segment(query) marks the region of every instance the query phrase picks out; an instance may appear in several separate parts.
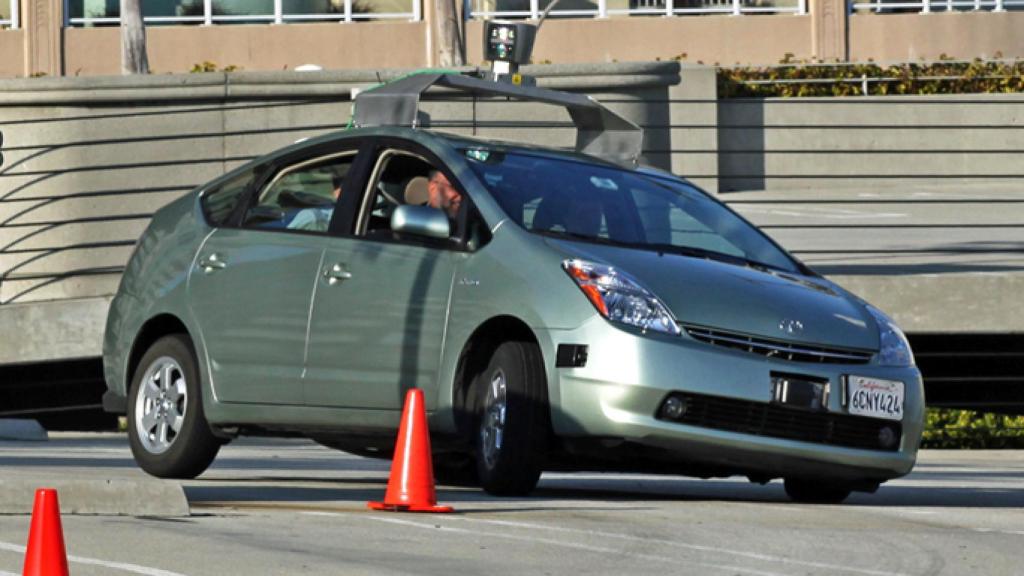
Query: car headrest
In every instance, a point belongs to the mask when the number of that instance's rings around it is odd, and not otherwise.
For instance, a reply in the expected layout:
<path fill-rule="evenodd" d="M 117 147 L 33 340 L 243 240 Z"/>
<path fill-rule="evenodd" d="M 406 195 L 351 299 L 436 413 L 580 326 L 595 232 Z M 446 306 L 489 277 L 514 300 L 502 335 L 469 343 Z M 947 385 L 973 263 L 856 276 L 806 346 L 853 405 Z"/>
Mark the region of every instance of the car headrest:
<path fill-rule="evenodd" d="M 429 179 L 423 176 L 418 176 L 411 179 L 406 185 L 404 193 L 404 200 L 406 204 L 415 205 L 426 205 L 429 199 L 428 185 Z"/>

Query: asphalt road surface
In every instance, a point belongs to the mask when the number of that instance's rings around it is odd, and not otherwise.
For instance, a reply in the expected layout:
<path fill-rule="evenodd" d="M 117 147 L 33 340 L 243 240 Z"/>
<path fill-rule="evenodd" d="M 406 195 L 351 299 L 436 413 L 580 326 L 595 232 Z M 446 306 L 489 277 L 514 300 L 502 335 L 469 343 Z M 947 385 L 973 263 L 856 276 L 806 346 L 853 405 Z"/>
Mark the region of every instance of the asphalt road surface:
<path fill-rule="evenodd" d="M 1012 575 L 1024 573 L 1024 451 L 923 452 L 913 475 L 885 485 L 874 495 L 856 494 L 841 506 L 822 506 L 789 504 L 779 482 L 760 487 L 741 480 L 693 480 L 679 477 L 611 474 L 546 474 L 530 498 L 494 498 L 472 489 L 438 487 L 439 502 L 455 506 L 455 515 L 398 514 L 367 511 L 365 501 L 383 497 L 389 463 L 350 456 L 303 441 L 246 439 L 227 445 L 207 474 L 184 484 L 192 515 L 184 518 L 63 515 L 63 526 L 73 576 L 111 575 L 414 574 L 472 575 L 485 574 L 693 574 L 724 575 L 835 574 L 857 576 L 949 574 Z M 0 442 L 0 476 L 29 475 L 40 478 L 140 478 L 145 475 L 133 465 L 124 435 L 55 435 L 46 443 Z M 28 515 L 0 516 L 0 576 L 20 575 L 29 523 Z"/>

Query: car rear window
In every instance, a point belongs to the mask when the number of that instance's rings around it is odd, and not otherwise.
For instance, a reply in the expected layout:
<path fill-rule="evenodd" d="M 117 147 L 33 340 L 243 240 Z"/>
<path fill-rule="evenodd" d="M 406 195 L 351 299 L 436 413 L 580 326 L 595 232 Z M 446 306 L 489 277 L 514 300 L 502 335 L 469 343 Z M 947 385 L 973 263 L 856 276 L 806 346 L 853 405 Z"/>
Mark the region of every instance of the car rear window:
<path fill-rule="evenodd" d="M 252 183 L 255 177 L 255 171 L 251 169 L 244 171 L 213 188 L 208 190 L 202 195 L 201 202 L 203 212 L 209 224 L 213 226 L 223 226 L 228 220 L 238 203 Z"/>

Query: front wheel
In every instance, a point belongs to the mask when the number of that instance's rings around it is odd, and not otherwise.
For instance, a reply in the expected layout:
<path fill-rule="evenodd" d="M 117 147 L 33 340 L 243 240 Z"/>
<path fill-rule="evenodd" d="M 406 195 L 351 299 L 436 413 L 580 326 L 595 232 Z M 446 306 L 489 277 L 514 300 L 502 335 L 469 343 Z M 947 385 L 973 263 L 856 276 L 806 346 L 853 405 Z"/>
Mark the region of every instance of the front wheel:
<path fill-rule="evenodd" d="M 824 479 L 815 479 L 787 478 L 784 482 L 784 487 L 787 494 L 793 501 L 801 503 L 822 504 L 838 504 L 845 500 L 853 490 L 844 484 Z"/>
<path fill-rule="evenodd" d="M 204 416 L 198 367 L 190 340 L 185 335 L 175 334 L 158 339 L 143 356 L 136 371 L 130 390 L 127 415 L 129 442 L 135 460 L 142 469 L 151 475 L 162 478 L 191 479 L 202 473 L 212 463 L 222 443 L 213 434 Z"/>
<path fill-rule="evenodd" d="M 534 489 L 542 471 L 549 428 L 546 382 L 541 354 L 535 343 L 512 341 L 502 343 L 494 350 L 486 369 L 477 376 L 474 385 L 476 394 L 478 423 L 475 444 L 475 453 L 479 483 L 488 493 L 496 495 L 526 495 Z"/>

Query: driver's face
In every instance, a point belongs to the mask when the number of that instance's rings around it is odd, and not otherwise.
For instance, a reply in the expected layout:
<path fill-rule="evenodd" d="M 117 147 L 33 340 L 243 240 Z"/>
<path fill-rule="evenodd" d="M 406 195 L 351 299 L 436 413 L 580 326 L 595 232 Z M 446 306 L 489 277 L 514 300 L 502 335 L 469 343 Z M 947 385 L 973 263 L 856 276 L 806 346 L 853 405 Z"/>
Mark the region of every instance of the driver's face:
<path fill-rule="evenodd" d="M 456 218 L 461 204 L 461 195 L 450 182 L 443 173 L 438 172 L 429 182 L 428 191 L 429 198 L 428 202 L 430 206 L 442 210 L 452 219 Z"/>

